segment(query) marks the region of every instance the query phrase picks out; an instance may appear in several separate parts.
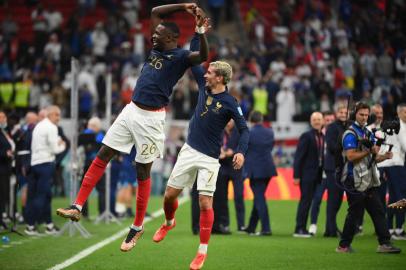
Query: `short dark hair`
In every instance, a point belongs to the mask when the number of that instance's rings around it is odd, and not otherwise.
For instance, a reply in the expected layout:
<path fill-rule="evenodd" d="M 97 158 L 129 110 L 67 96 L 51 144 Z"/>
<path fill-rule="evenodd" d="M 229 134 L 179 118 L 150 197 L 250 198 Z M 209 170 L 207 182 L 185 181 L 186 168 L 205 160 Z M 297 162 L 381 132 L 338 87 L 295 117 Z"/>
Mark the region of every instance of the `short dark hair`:
<path fill-rule="evenodd" d="M 329 110 L 327 111 L 322 112 L 323 116 L 323 117 L 327 115 L 334 115 L 336 114 L 332 111 Z"/>
<path fill-rule="evenodd" d="M 159 23 L 171 32 L 176 38 L 180 36 L 180 30 L 177 24 L 173 22 L 161 22 L 163 23 Z"/>
<path fill-rule="evenodd" d="M 263 121 L 263 116 L 261 112 L 257 111 L 252 111 L 249 116 L 249 121 L 256 124 L 257 123 L 259 123 Z"/>
<path fill-rule="evenodd" d="M 364 109 L 368 109 L 370 112 L 370 107 L 367 103 L 361 102 L 357 102 L 355 105 L 354 111 L 356 115 L 356 112 L 357 114 L 359 110 Z"/>

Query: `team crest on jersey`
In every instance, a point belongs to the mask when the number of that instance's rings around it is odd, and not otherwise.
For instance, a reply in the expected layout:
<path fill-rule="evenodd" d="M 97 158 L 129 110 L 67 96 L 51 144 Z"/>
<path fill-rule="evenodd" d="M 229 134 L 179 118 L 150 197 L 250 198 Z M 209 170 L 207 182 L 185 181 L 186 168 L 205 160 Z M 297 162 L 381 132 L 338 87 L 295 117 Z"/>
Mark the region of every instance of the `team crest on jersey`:
<path fill-rule="evenodd" d="M 206 101 L 206 105 L 209 106 L 211 105 L 213 101 L 213 97 L 209 96 L 208 96 Z"/>
<path fill-rule="evenodd" d="M 222 108 L 222 104 L 219 102 L 217 102 L 216 105 L 216 107 L 211 110 L 215 113 L 219 113 L 220 109 Z"/>

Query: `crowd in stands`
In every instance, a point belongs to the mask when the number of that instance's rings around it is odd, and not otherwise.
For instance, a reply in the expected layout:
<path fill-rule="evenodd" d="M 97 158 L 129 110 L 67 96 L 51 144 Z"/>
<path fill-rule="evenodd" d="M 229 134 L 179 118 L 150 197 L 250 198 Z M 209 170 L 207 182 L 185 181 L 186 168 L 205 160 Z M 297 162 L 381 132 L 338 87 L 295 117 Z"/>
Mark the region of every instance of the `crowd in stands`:
<path fill-rule="evenodd" d="M 225 59 L 233 64 L 234 76 L 229 89 L 240 101 L 245 114 L 254 109 L 261 111 L 268 119 L 282 122 L 305 121 L 313 110 L 327 111 L 338 98 L 351 94 L 357 100 L 363 100 L 369 104 L 381 103 L 388 118 L 394 117 L 396 105 L 405 100 L 406 66 L 406 23 L 401 19 L 406 7 L 403 1 L 390 0 L 374 1 L 334 1 L 310 0 L 306 1 L 278 1 L 278 9 L 272 13 L 275 23 L 270 23 L 253 4 L 242 18 L 249 40 L 248 45 L 230 40 L 225 33 L 212 30 L 210 60 Z M 31 43 L 23 42 L 19 34 L 19 26 L 4 6 L 6 13 L 1 24 L 0 69 L 0 102 L 2 108 L 23 116 L 26 110 L 42 108 L 53 103 L 62 108 L 62 117 L 69 117 L 70 62 L 71 56 L 78 58 L 81 64 L 79 78 L 80 100 L 79 108 L 81 117 L 86 119 L 94 115 L 103 117 L 105 102 L 105 73 L 111 71 L 113 75 L 113 113 L 119 112 L 123 105 L 130 101 L 131 94 L 150 44 L 139 20 L 140 15 L 160 1 L 148 1 L 147 6 L 142 6 L 145 2 L 137 0 L 120 1 L 78 1 L 77 10 L 68 18 L 52 6 L 46 6 L 39 3 L 33 7 L 31 16 L 34 38 Z M 196 102 L 197 88 L 190 76 L 186 77 L 176 88 L 171 107 L 174 119 L 188 119 Z M 98 4 L 106 9 L 107 20 L 98 22 L 92 27 L 84 27 L 81 21 Z M 230 20 L 229 1 L 207 1 L 207 9 L 215 12 L 216 20 L 221 20 L 222 11 Z"/>

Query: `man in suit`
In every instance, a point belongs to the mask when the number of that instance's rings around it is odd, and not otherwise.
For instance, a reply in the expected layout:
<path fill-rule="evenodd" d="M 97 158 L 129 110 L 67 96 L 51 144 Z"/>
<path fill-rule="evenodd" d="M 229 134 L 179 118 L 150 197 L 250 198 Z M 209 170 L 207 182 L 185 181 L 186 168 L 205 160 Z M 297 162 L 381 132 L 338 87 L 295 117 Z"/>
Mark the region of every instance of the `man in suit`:
<path fill-rule="evenodd" d="M 2 219 L 2 213 L 7 211 L 6 207 L 9 203 L 10 185 L 10 179 L 12 172 L 12 162 L 14 155 L 15 145 L 8 131 L 7 124 L 7 116 L 4 111 L 0 111 L 0 226 L 6 229 L 7 227 Z"/>
<path fill-rule="evenodd" d="M 319 112 L 313 112 L 310 119 L 310 122 L 312 129 L 302 134 L 300 138 L 294 159 L 294 184 L 300 186 L 301 196 L 298 206 L 295 231 L 293 236 L 298 237 L 307 238 L 311 236 L 307 230 L 306 227 L 308 215 L 314 193 L 317 186 L 322 180 L 322 176 L 324 157 L 324 136 L 321 131 L 323 126 L 323 115 Z"/>
<path fill-rule="evenodd" d="M 263 118 L 262 114 L 257 111 L 253 111 L 250 115 L 249 120 L 251 124 L 250 136 L 244 169 L 247 175 L 250 179 L 250 185 L 254 195 L 254 203 L 246 232 L 250 234 L 254 234 L 259 219 L 261 222 L 262 228 L 258 235 L 272 235 L 270 224 L 268 209 L 265 198 L 265 192 L 271 177 L 278 175 L 272 158 L 272 151 L 274 144 L 274 135 L 272 129 L 265 128 L 262 124 Z"/>
<path fill-rule="evenodd" d="M 217 234 L 230 234 L 229 223 L 230 225 L 228 202 L 228 184 L 230 180 L 233 182 L 235 207 L 237 218 L 237 231 L 244 231 L 245 209 L 243 197 L 243 180 L 242 169 L 237 170 L 233 168 L 233 164 L 232 160 L 236 150 L 237 152 L 239 138 L 240 138 L 238 130 L 235 126 L 234 122 L 232 119 L 227 125 L 224 131 L 223 142 L 219 159 L 220 167 L 216 185 L 216 190 L 213 199 L 214 221 L 212 233 Z"/>
<path fill-rule="evenodd" d="M 309 233 L 312 235 L 316 235 L 317 231 L 317 222 L 319 214 L 321 202 L 325 191 L 326 191 L 327 187 L 327 183 L 326 174 L 324 170 L 323 172 L 322 181 L 321 183 L 317 185 L 316 190 L 313 197 L 311 206 L 310 215 L 311 224 L 309 227 Z M 323 111 L 324 127 L 323 125 L 322 133 L 325 135 L 328 126 L 335 121 L 335 113 L 332 111 L 325 111 L 324 113 Z M 325 158 L 326 152 L 326 141 L 324 141 L 324 152 L 323 154 Z"/>
<path fill-rule="evenodd" d="M 347 104 L 343 103 L 338 103 L 335 105 L 336 121 L 329 125 L 326 131 L 325 139 L 327 148 L 326 151 L 324 166 L 327 178 L 327 188 L 328 192 L 326 226 L 324 236 L 327 237 L 338 237 L 338 229 L 336 219 L 336 217 L 342 203 L 343 191 L 336 183 L 335 176 L 336 165 L 335 164 L 335 157 L 340 148 L 339 145 L 341 136 L 344 132 L 347 119 Z"/>

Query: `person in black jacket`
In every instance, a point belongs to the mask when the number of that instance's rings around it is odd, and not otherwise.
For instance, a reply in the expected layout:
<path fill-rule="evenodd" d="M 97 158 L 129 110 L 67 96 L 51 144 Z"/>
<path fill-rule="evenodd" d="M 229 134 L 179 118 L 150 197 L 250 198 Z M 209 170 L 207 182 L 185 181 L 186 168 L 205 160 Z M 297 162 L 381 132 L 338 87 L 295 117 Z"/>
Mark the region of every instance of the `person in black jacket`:
<path fill-rule="evenodd" d="M 15 145 L 7 129 L 7 117 L 6 112 L 0 111 L 0 224 L 3 228 L 7 228 L 5 224 L 2 219 L 2 213 L 6 211 L 6 208 L 9 203 L 10 185 L 10 178 L 12 171 L 12 162 L 14 154 Z"/>
<path fill-rule="evenodd" d="M 21 126 L 13 136 L 16 145 L 16 149 L 15 168 L 18 187 L 20 191 L 21 201 L 22 215 L 25 220 L 26 216 L 25 210 L 27 199 L 27 179 L 30 167 L 31 157 L 31 146 L 32 132 L 38 120 L 38 115 L 34 112 L 27 112 L 25 119 L 25 124 Z"/>
<path fill-rule="evenodd" d="M 233 182 L 235 207 L 237 218 L 237 231 L 244 231 L 245 209 L 243 195 L 243 180 L 242 169 L 237 170 L 233 168 L 233 164 L 232 160 L 236 150 L 237 150 L 239 138 L 239 133 L 232 119 L 227 125 L 224 131 L 223 144 L 219 160 L 221 166 L 220 167 L 216 185 L 216 190 L 213 199 L 214 221 L 212 233 L 217 234 L 230 234 L 229 223 L 230 225 L 228 202 L 228 184 L 230 180 Z"/>
<path fill-rule="evenodd" d="M 84 147 L 85 155 L 85 161 L 84 172 L 88 169 L 100 148 L 105 134 L 102 128 L 101 120 L 97 117 L 93 117 L 89 119 L 87 124 L 87 128 L 80 133 L 78 140 L 78 145 Z M 100 181 L 96 185 L 96 189 L 98 193 L 98 207 L 99 215 L 103 213 L 105 209 L 105 178 L 103 174 Z M 89 216 L 88 209 L 88 201 L 83 205 L 82 212 L 83 216 L 87 217 Z"/>
<path fill-rule="evenodd" d="M 253 111 L 250 115 L 249 120 L 251 124 L 250 136 L 244 169 L 248 178 L 250 178 L 250 185 L 254 195 L 254 203 L 246 232 L 250 234 L 255 234 L 256 227 L 259 220 L 261 221 L 262 228 L 258 235 L 270 235 L 272 234 L 269 217 L 267 203 L 266 205 L 265 193 L 270 180 L 272 177 L 277 175 L 276 169 L 272 157 L 272 151 L 274 144 L 274 135 L 272 129 L 266 128 L 262 125 L 263 117 L 261 113 L 257 111 Z"/>
<path fill-rule="evenodd" d="M 327 178 L 327 188 L 328 192 L 326 226 L 324 236 L 327 237 L 337 237 L 339 232 L 336 221 L 336 217 L 342 203 L 343 194 L 343 190 L 336 184 L 335 173 L 336 170 L 335 157 L 338 151 L 341 152 L 339 145 L 341 136 L 344 132 L 347 119 L 347 104 L 343 103 L 338 103 L 335 108 L 336 116 L 336 121 L 328 126 L 325 137 L 327 149 L 325 157 L 324 167 Z"/>
<path fill-rule="evenodd" d="M 312 200 L 317 184 L 321 183 L 322 177 L 324 157 L 324 136 L 321 131 L 323 126 L 323 115 L 319 112 L 315 112 L 311 114 L 310 122 L 312 129 L 302 134 L 300 137 L 294 159 L 294 184 L 299 185 L 301 194 L 300 200 L 298 206 L 296 220 L 296 228 L 293 236 L 306 238 L 311 237 L 306 228 L 307 221 Z"/>

